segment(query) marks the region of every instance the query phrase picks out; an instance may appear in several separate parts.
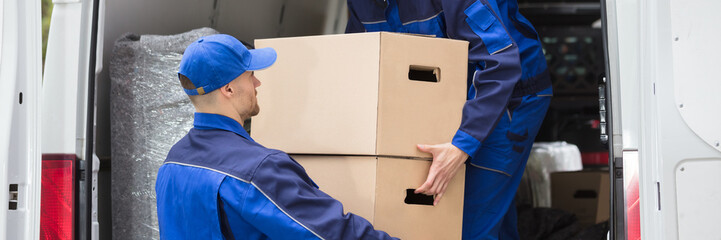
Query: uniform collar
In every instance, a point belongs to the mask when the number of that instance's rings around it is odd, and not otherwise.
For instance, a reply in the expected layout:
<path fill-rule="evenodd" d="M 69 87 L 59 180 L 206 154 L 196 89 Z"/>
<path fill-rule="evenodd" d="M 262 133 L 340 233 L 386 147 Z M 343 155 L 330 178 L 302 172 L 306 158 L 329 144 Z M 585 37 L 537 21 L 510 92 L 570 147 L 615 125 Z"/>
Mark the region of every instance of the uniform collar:
<path fill-rule="evenodd" d="M 233 119 L 226 116 L 216 114 L 204 113 L 200 113 L 196 112 L 194 115 L 194 128 L 202 130 L 216 129 L 229 131 L 233 132 L 250 141 L 254 141 L 244 129 L 240 123 Z"/>

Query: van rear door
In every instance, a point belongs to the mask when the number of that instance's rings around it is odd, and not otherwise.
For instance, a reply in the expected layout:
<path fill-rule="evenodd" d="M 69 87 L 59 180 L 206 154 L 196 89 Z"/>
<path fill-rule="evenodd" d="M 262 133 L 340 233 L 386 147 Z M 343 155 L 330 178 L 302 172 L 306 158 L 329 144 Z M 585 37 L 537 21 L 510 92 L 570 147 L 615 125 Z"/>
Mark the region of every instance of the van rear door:
<path fill-rule="evenodd" d="M 39 239 L 40 193 L 40 176 L 41 172 L 39 142 L 39 106 L 41 77 L 41 1 L 0 0 L 0 210 L 0 239 Z"/>
<path fill-rule="evenodd" d="M 43 179 L 48 179 L 49 184 L 43 186 L 43 190 L 58 189 L 51 195 L 42 195 L 41 235 L 50 239 L 98 239 L 97 204 L 97 174 L 99 163 L 94 153 L 95 107 L 95 77 L 102 67 L 98 59 L 102 59 L 98 37 L 103 32 L 102 23 L 105 0 L 53 0 L 53 9 L 48 37 L 42 92 L 43 99 L 42 120 L 42 159 L 43 167 L 50 170 L 43 172 Z M 62 207 L 52 203 L 59 201 L 63 202 Z"/>

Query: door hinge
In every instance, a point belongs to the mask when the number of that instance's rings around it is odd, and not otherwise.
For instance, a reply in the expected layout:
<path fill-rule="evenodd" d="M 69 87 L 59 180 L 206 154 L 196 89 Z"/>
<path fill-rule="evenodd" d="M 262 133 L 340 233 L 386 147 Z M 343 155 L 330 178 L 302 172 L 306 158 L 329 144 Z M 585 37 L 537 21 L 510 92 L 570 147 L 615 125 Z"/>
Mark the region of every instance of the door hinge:
<path fill-rule="evenodd" d="M 606 85 L 607 79 L 604 75 L 599 81 L 598 86 L 599 93 L 598 91 L 599 97 L 599 113 L 600 117 L 599 121 L 600 125 L 600 140 L 603 145 L 607 145 L 609 140 L 609 136 L 607 130 L 607 120 L 606 97 Z"/>

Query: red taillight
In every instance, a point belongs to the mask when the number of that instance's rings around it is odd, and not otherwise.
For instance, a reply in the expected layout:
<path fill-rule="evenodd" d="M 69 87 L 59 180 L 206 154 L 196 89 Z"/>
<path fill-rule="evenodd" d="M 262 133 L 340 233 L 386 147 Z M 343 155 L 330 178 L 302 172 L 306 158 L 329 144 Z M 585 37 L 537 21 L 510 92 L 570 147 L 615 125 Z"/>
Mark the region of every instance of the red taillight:
<path fill-rule="evenodd" d="M 40 239 L 62 239 L 73 240 L 74 224 L 73 218 L 74 212 L 74 169 L 75 155 L 57 154 L 43 154 L 42 168 L 41 195 Z"/>
<path fill-rule="evenodd" d="M 639 188 L 638 175 L 636 172 L 632 177 L 629 185 L 626 189 L 627 225 L 627 240 L 637 240 L 641 239 L 640 226 L 640 215 Z"/>

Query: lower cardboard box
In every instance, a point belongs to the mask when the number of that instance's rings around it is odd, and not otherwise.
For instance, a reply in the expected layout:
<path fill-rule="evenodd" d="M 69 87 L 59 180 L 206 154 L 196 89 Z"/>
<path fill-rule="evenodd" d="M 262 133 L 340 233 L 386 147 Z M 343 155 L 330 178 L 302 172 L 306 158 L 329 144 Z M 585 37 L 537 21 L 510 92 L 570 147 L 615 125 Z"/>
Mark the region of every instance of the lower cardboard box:
<path fill-rule="evenodd" d="M 455 177 L 451 181 L 438 205 L 433 206 L 433 197 L 413 193 L 426 179 L 431 164 L 431 160 L 425 160 L 369 156 L 290 155 L 299 162 L 321 190 L 343 203 L 344 210 L 363 217 L 372 223 L 376 229 L 385 231 L 394 237 L 398 237 L 402 239 L 461 239 L 463 208 L 465 169 L 460 169 Z"/>

